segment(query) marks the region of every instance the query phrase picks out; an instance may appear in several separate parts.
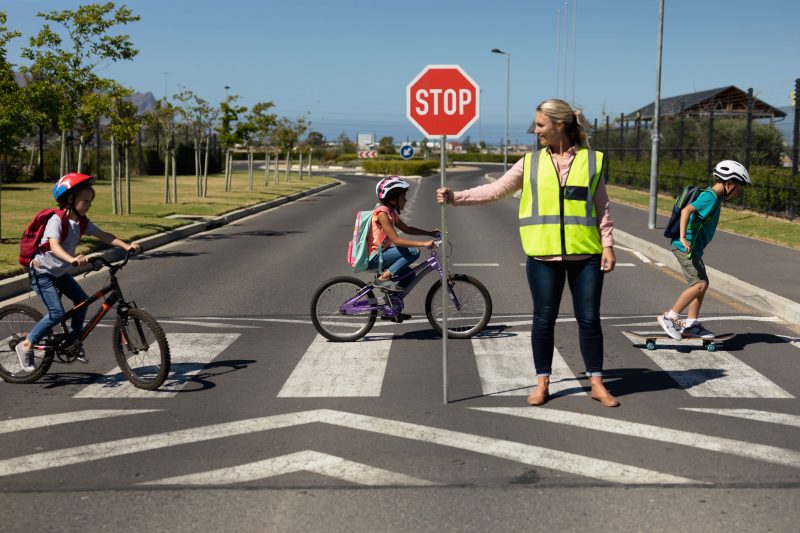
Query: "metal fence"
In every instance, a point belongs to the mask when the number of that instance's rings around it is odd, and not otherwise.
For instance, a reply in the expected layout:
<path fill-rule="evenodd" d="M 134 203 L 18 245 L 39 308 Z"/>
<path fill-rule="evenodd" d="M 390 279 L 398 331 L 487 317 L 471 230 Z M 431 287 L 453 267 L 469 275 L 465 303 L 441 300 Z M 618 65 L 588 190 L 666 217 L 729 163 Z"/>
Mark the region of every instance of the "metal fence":
<path fill-rule="evenodd" d="M 762 124 L 752 113 L 752 88 L 749 92 L 747 112 L 734 117 L 730 114 L 715 113 L 713 102 L 707 113 L 689 115 L 682 111 L 676 117 L 662 118 L 659 147 L 659 191 L 675 195 L 687 184 L 706 185 L 710 183 L 714 164 L 723 159 L 739 160 L 749 169 L 754 182 L 735 202 L 741 207 L 794 219 L 798 213 L 799 183 L 797 178 L 800 117 L 800 107 L 795 103 L 793 110 L 794 120 L 791 144 L 787 143 L 780 131 L 771 124 Z M 636 118 L 631 120 L 622 114 L 615 118 L 606 115 L 604 121 L 593 120 L 592 146 L 606 154 L 605 176 L 609 183 L 649 190 L 652 128 L 650 122 Z M 800 94 L 800 78 L 795 83 L 795 94 Z"/>

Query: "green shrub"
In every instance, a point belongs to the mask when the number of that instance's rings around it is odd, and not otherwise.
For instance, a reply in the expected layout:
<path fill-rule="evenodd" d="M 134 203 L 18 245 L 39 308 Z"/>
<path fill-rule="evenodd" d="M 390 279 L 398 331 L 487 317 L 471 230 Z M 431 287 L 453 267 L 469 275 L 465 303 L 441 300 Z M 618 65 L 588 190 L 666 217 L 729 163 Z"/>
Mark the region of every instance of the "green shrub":
<path fill-rule="evenodd" d="M 463 153 L 460 153 L 458 154 L 448 154 L 448 160 L 455 162 L 485 162 L 502 163 L 504 159 L 504 154 Z M 508 161 L 509 165 L 512 165 L 525 155 L 523 154 L 508 154 Z"/>
<path fill-rule="evenodd" d="M 377 174 L 394 175 L 406 176 L 421 175 L 426 175 L 439 167 L 439 161 L 410 160 L 408 161 L 402 160 L 393 160 L 363 160 L 362 167 L 366 172 Z"/>

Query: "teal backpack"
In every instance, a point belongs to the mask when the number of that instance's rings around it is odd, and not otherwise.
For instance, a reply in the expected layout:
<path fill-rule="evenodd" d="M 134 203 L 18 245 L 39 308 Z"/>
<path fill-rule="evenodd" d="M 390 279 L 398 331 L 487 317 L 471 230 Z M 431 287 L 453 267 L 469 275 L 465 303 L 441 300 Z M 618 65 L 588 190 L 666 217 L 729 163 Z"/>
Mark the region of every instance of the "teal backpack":
<path fill-rule="evenodd" d="M 389 213 L 389 208 L 379 204 L 371 210 L 359 211 L 356 216 L 353 234 L 352 238 L 348 245 L 347 260 L 354 272 L 361 272 L 367 270 L 371 259 L 376 255 L 380 256 L 378 270 L 382 271 L 382 247 L 379 247 L 373 254 L 369 254 L 369 239 L 371 232 L 371 226 L 372 216 L 376 209 Z"/>

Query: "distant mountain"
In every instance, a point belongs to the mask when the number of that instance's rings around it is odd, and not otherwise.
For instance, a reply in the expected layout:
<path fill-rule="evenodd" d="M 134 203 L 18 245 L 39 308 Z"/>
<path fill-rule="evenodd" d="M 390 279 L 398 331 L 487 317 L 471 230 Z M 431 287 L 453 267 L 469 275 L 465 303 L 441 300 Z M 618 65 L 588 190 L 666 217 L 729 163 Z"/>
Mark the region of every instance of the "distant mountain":
<path fill-rule="evenodd" d="M 141 114 L 151 111 L 155 108 L 156 99 L 153 94 L 153 93 L 149 91 L 145 93 L 134 92 L 128 99 L 132 103 L 137 106 L 138 113 Z"/>

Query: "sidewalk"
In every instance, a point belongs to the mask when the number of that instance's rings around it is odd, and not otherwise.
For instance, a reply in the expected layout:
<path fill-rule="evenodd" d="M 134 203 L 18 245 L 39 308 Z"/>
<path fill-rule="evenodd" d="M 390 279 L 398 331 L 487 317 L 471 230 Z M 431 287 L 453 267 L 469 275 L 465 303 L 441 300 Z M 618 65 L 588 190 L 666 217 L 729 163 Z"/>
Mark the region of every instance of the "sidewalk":
<path fill-rule="evenodd" d="M 800 251 L 786 247 L 718 230 L 704 255 L 710 282 L 710 288 L 747 305 L 766 313 L 773 314 L 795 326 L 800 325 Z M 648 230 L 648 211 L 612 202 L 611 215 L 614 222 L 614 236 L 616 244 L 636 250 L 655 262 L 659 262 L 676 271 L 680 271 L 676 259 L 668 247 L 668 240 L 662 235 L 668 217 L 658 215 L 656 229 Z"/>
<path fill-rule="evenodd" d="M 710 246 L 704 253 L 711 289 L 762 312 L 774 315 L 796 327 L 800 326 L 800 251 L 786 247 L 718 230 Z M 614 238 L 617 245 L 635 250 L 650 260 L 680 272 L 678 263 L 668 246 L 668 240 L 662 234 L 668 220 L 666 216 L 657 216 L 656 229 L 648 230 L 648 214 L 646 210 L 611 201 L 611 215 L 614 222 Z M 488 180 L 495 180 L 503 173 L 492 172 L 485 174 Z"/>

